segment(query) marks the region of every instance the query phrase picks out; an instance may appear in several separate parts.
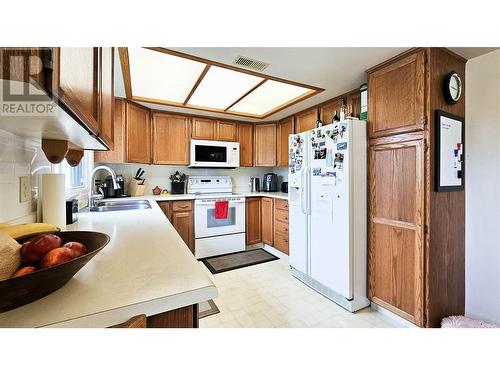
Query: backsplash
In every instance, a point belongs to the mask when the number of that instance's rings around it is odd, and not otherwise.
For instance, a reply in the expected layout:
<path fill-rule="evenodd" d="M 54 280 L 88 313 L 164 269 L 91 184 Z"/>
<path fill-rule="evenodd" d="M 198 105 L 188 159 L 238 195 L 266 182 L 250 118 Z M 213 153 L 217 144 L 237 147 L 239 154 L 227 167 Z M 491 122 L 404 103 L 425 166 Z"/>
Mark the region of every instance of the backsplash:
<path fill-rule="evenodd" d="M 8 222 L 17 223 L 32 222 L 36 221 L 37 197 L 40 174 L 50 172 L 50 164 L 46 158 L 40 147 L 40 141 L 20 138 L 10 133 L 0 130 L 0 222 Z M 20 179 L 21 176 L 29 176 L 31 183 L 31 198 L 26 202 L 20 203 L 19 191 Z"/>
<path fill-rule="evenodd" d="M 146 178 L 145 185 L 145 194 L 148 195 L 152 194 L 152 190 L 156 185 L 163 189 L 171 190 L 171 186 L 169 176 L 177 171 L 190 175 L 226 175 L 232 177 L 233 185 L 233 190 L 245 192 L 250 190 L 249 182 L 251 177 L 259 177 L 262 181 L 265 173 L 273 172 L 273 168 L 251 167 L 242 167 L 233 169 L 197 168 L 189 168 L 185 166 L 133 164 L 120 164 L 104 163 L 114 170 L 116 174 L 122 174 L 125 179 L 125 189 L 127 189 L 127 185 L 130 180 L 134 176 L 139 167 L 143 168 L 146 171 L 142 178 Z"/>

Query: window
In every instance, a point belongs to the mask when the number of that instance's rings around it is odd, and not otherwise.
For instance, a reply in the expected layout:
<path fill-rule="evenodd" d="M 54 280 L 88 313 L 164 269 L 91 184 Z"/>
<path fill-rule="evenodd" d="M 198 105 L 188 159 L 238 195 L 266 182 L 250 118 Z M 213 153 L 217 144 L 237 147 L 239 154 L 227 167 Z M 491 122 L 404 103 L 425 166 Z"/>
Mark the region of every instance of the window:
<path fill-rule="evenodd" d="M 84 156 L 78 166 L 72 168 L 65 159 L 59 164 L 53 165 L 52 172 L 55 173 L 61 173 L 65 174 L 65 182 L 66 198 L 74 197 L 87 190 L 88 188 L 88 181 L 93 163 L 93 151 L 85 151 Z"/>

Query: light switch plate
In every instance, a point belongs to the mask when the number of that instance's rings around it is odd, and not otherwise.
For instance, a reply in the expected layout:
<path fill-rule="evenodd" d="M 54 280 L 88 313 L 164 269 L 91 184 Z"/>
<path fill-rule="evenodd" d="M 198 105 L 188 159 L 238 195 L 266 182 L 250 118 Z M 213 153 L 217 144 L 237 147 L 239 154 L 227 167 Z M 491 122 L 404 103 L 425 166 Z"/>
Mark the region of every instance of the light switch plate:
<path fill-rule="evenodd" d="M 20 181 L 19 188 L 19 199 L 21 203 L 29 201 L 31 193 L 31 188 L 30 183 L 29 176 L 25 175 L 27 176 L 21 176 L 19 177 Z"/>

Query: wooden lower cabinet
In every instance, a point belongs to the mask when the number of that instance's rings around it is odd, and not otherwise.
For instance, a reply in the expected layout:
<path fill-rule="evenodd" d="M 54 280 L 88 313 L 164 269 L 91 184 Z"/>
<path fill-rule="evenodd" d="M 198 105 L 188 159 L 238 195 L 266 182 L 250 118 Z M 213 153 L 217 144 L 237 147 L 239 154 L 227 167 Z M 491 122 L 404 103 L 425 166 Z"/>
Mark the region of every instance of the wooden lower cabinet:
<path fill-rule="evenodd" d="M 274 206 L 274 247 L 280 251 L 288 255 L 289 253 L 289 220 L 288 201 L 280 199 L 275 199 Z"/>
<path fill-rule="evenodd" d="M 195 250 L 194 231 L 194 212 L 193 201 L 189 200 L 181 200 L 175 201 L 158 202 L 159 205 L 163 212 L 194 255 Z"/>
<path fill-rule="evenodd" d="M 423 286 L 424 270 L 424 140 L 423 133 L 397 137 L 392 137 L 371 142 L 369 149 L 369 189 L 370 193 L 369 238 L 369 297 L 372 301 L 414 323 L 420 326 L 423 324 L 424 292 Z"/>
<path fill-rule="evenodd" d="M 109 328 L 199 328 L 198 308 L 198 304 L 190 305 L 173 310 L 164 312 L 158 314 L 147 316 L 143 314 L 141 315 L 135 316 L 123 323 L 115 325 Z"/>
<path fill-rule="evenodd" d="M 262 234 L 262 242 L 268 245 L 273 246 L 274 242 L 274 200 L 275 199 L 267 197 L 261 197 L 261 212 Z"/>
<path fill-rule="evenodd" d="M 251 245 L 256 244 L 262 242 L 261 210 L 261 197 L 251 197 L 246 199 L 246 244 Z"/>

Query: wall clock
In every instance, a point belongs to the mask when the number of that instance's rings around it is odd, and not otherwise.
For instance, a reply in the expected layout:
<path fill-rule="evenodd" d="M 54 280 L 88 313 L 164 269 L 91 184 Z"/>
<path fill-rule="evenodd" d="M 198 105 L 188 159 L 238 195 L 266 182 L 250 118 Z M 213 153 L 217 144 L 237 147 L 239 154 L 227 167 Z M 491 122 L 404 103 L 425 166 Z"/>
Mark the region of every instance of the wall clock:
<path fill-rule="evenodd" d="M 458 73 L 452 70 L 446 77 L 444 81 L 443 90 L 444 88 L 444 94 L 445 98 L 448 103 L 453 104 L 457 103 L 460 99 L 462 94 L 462 80 Z"/>

